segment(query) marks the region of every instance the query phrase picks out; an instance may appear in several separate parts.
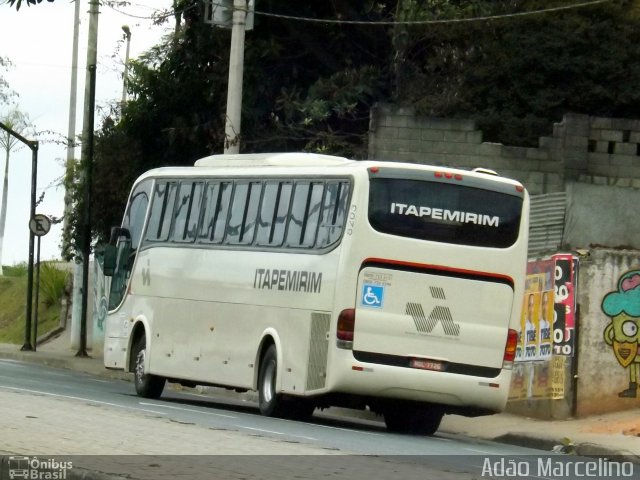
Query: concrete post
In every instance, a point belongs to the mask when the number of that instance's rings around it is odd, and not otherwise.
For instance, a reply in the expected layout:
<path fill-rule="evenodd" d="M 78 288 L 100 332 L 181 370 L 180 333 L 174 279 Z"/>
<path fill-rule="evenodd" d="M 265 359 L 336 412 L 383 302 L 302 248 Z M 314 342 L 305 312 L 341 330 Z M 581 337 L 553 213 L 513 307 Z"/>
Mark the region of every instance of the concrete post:
<path fill-rule="evenodd" d="M 225 137 L 224 154 L 235 154 L 239 153 L 239 149 L 241 126 L 242 93 L 244 52 L 245 27 L 247 11 L 247 4 L 246 0 L 234 0 L 233 7 L 233 21 L 230 52 L 226 118 L 225 129 Z"/>

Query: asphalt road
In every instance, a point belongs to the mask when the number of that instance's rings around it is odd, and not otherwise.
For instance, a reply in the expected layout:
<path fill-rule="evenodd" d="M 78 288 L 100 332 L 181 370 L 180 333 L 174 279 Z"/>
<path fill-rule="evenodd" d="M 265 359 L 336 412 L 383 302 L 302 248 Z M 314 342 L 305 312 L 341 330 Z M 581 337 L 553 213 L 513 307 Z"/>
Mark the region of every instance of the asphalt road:
<path fill-rule="evenodd" d="M 349 418 L 317 412 L 308 423 L 263 417 L 254 403 L 222 396 L 198 395 L 167 389 L 160 400 L 149 400 L 136 397 L 132 383 L 95 377 L 85 374 L 9 360 L 0 360 L 0 402 L 34 402 L 25 417 L 42 418 L 62 411 L 77 412 L 78 430 L 86 428 L 87 420 L 81 409 L 90 405 L 99 417 L 111 430 L 120 431 L 124 443 L 128 434 L 124 427 L 142 416 L 153 434 L 146 436 L 150 444 L 158 445 L 157 453 L 154 449 L 142 450 L 149 454 L 164 454 L 173 452 L 161 438 L 176 438 L 176 453 L 189 452 L 189 442 L 193 442 L 193 451 L 200 454 L 205 433 L 224 432 L 235 435 L 222 441 L 228 453 L 236 441 L 238 447 L 250 447 L 250 441 L 265 440 L 268 455 L 279 455 L 280 462 L 266 462 L 282 476 L 282 468 L 288 472 L 287 464 L 292 462 L 290 455 L 305 455 L 303 463 L 314 463 L 316 471 L 308 478 L 331 477 L 340 472 L 351 472 L 348 478 L 384 478 L 376 474 L 385 471 L 403 473 L 399 478 L 475 478 L 486 477 L 488 462 L 493 466 L 489 476 L 496 478 L 496 461 L 507 458 L 516 462 L 536 463 L 537 456 L 549 456 L 547 452 L 442 433 L 429 437 L 387 433 L 381 421 Z M 239 466 L 250 469 L 252 462 L 257 462 L 253 469 L 260 472 L 265 459 L 246 459 L 239 463 L 236 456 L 230 471 L 236 472 Z M 535 468 L 522 467 L 520 478 L 554 478 L 540 473 Z M 6 436 L 4 440 L 0 436 L 0 453 L 20 454 Z M 70 443 L 64 454 L 91 454 L 93 450 Z M 310 456 L 339 454 L 329 462 L 311 461 Z M 0 430 L 21 430 L 20 424 L 4 426 L 0 408 Z M 353 474 L 354 463 L 365 462 L 367 468 L 358 468 L 358 474 Z M 320 471 L 329 464 L 338 469 L 329 473 Z M 65 418 L 65 427 L 71 428 L 75 417 Z M 236 478 L 254 478 L 246 472 Z M 109 452 L 108 448 L 101 452 L 107 455 L 118 451 Z M 336 467 L 342 462 L 347 462 L 343 468 Z M 380 467 L 374 466 L 384 459 Z M 149 478 L 161 478 L 150 474 Z"/>

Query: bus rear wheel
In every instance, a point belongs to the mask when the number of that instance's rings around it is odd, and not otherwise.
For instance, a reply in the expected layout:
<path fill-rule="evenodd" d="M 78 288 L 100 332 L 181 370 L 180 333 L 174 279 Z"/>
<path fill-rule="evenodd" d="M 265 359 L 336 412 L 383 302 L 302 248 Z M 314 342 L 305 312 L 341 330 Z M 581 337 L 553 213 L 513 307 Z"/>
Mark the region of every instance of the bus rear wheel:
<path fill-rule="evenodd" d="M 394 403 L 385 408 L 383 414 L 386 426 L 390 432 L 403 433 L 426 435 L 433 435 L 439 428 L 444 412 L 439 407 L 426 407 L 416 406 L 399 403 Z"/>
<path fill-rule="evenodd" d="M 260 364 L 258 397 L 259 401 L 259 408 L 262 415 L 274 417 L 284 417 L 286 412 L 283 396 L 276 392 L 276 385 L 278 365 L 277 364 L 277 353 L 275 345 L 270 345 L 264 355 Z"/>
<path fill-rule="evenodd" d="M 150 374 L 145 374 L 145 365 L 147 360 L 146 343 L 145 337 L 143 335 L 136 343 L 133 350 L 134 366 L 134 383 L 137 395 L 146 398 L 156 399 L 160 397 L 164 388 L 166 382 L 165 378 Z"/>

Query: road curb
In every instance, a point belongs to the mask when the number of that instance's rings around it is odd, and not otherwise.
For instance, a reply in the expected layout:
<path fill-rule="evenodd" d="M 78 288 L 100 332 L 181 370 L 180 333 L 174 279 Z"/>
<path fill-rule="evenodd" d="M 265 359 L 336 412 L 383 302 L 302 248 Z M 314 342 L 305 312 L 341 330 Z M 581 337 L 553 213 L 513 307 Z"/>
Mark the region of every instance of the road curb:
<path fill-rule="evenodd" d="M 625 461 L 629 461 L 633 463 L 640 464 L 640 457 L 633 454 L 631 452 L 613 449 L 601 445 L 585 442 L 563 447 L 565 448 L 558 453 L 588 457 L 624 458 Z M 501 443 L 544 450 L 553 451 L 554 447 L 560 446 L 564 446 L 563 440 L 550 437 L 542 437 L 520 432 L 513 432 L 495 437 L 494 441 Z"/>
<path fill-rule="evenodd" d="M 39 354 L 38 351 L 14 351 L 2 350 L 0 353 L 0 358 L 23 361 L 58 368 L 96 375 L 101 377 L 126 381 L 131 381 L 131 374 L 123 371 L 111 370 L 104 368 L 95 368 L 88 362 L 96 362 L 92 357 L 85 358 L 81 357 L 71 357 L 67 358 L 55 357 Z"/>

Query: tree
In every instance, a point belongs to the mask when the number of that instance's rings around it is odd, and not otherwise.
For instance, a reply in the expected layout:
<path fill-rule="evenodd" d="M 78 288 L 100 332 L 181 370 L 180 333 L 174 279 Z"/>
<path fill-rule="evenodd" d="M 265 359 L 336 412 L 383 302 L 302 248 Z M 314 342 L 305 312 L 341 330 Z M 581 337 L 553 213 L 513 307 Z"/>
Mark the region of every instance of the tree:
<path fill-rule="evenodd" d="M 460 24 L 433 25 L 428 28 L 411 27 L 406 41 L 403 80 L 407 86 L 400 91 L 398 97 L 400 103 L 413 105 L 421 113 L 439 116 L 452 116 L 476 119 L 487 140 L 513 145 L 537 145 L 538 138 L 549 133 L 553 123 L 560 120 L 566 111 L 593 115 L 635 117 L 640 116 L 640 93 L 635 86 L 640 80 L 640 36 L 637 1 L 612 1 L 607 3 L 568 10 Z M 459 3 L 457 18 L 530 12 L 570 5 L 576 2 L 552 0 L 515 0 L 459 2 L 403 0 L 417 8 L 423 3 L 451 7 Z"/>
<path fill-rule="evenodd" d="M 6 70 L 11 66 L 11 62 L 6 58 L 0 56 L 0 103 L 8 103 L 11 97 L 15 96 L 15 92 L 14 92 L 9 88 L 9 84 L 3 76 L 1 71 Z"/>
<path fill-rule="evenodd" d="M 0 146 L 5 150 L 5 166 L 3 179 L 2 198 L 2 203 L 0 207 L 0 275 L 3 275 L 2 264 L 2 260 L 4 236 L 6 220 L 8 197 L 8 179 L 10 155 L 11 150 L 20 142 L 8 132 L 2 131 L 0 135 Z M 22 113 L 15 107 L 1 118 L 1 122 L 10 129 L 20 134 L 30 127 L 30 122 L 26 114 Z"/>
<path fill-rule="evenodd" d="M 272 17 L 256 17 L 256 30 L 246 37 L 242 151 L 308 150 L 339 153 L 361 157 L 365 156 L 370 107 L 385 87 L 384 74 L 376 63 L 389 52 L 389 45 L 376 30 L 360 26 L 331 26 L 294 22 Z M 106 240 L 110 227 L 120 222 L 129 187 L 138 175 L 149 168 L 166 165 L 192 165 L 196 158 L 222 151 L 224 140 L 224 117 L 228 76 L 230 32 L 204 24 L 195 0 L 181 0 L 176 5 L 182 12 L 181 23 L 175 34 L 168 37 L 140 58 L 130 62 L 129 99 L 125 106 L 115 106 L 96 136 L 93 201 L 92 210 L 101 213 L 94 223 L 98 239 Z M 302 8 L 302 14 L 309 17 L 388 18 L 388 10 L 365 6 L 366 2 L 334 2 L 333 6 L 317 0 Z M 277 13 L 292 14 L 297 10 L 283 0 L 272 0 L 261 7 Z"/>
<path fill-rule="evenodd" d="M 16 10 L 19 10 L 23 1 L 26 1 L 26 4 L 29 6 L 37 4 L 39 4 L 44 0 L 8 0 L 9 5 L 12 6 L 16 5 Z M 49 2 L 53 2 L 55 0 L 46 0 Z"/>
<path fill-rule="evenodd" d="M 575 4 L 574 0 L 349 0 L 290 2 L 283 0 L 260 0 L 254 31 L 246 35 L 241 151 L 245 152 L 305 150 L 339 154 L 354 158 L 366 158 L 370 107 L 377 102 L 394 102 L 415 107 L 420 114 L 474 118 L 485 133 L 485 139 L 515 145 L 531 145 L 568 111 L 607 115 L 640 116 L 640 37 L 637 9 L 639 1 L 613 0 L 605 4 L 524 16 L 512 15 Z M 198 0 L 174 0 L 176 31 L 142 57 L 132 61 L 128 87 L 130 100 L 123 106 L 115 106 L 96 136 L 94 211 L 102 212 L 96 224 L 98 238 L 105 239 L 111 226 L 120 223 L 129 188 L 137 176 L 149 168 L 167 165 L 192 165 L 195 158 L 222 151 L 230 32 L 204 24 Z M 501 15 L 505 18 L 436 24 L 395 24 L 325 23 L 307 20 L 328 19 L 367 22 L 447 20 Z"/>

